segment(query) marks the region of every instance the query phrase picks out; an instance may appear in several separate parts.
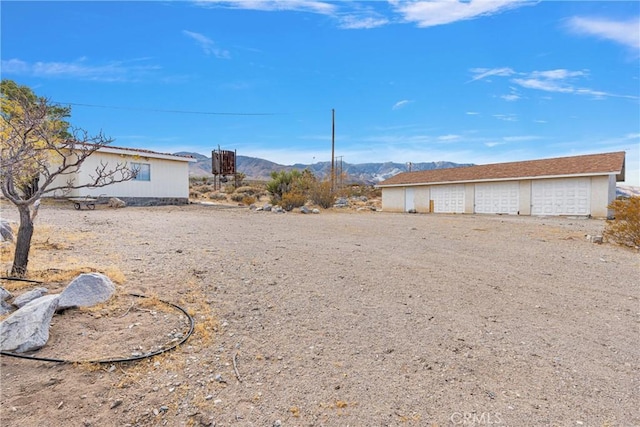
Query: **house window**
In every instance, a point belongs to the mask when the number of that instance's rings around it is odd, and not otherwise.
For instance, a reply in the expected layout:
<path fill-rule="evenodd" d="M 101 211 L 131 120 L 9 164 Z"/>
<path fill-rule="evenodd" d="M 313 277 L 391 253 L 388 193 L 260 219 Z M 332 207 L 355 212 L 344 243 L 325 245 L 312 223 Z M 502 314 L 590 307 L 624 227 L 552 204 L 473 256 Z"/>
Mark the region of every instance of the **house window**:
<path fill-rule="evenodd" d="M 150 164 L 144 163 L 137 163 L 131 162 L 131 169 L 135 174 L 133 180 L 140 181 L 150 181 Z"/>

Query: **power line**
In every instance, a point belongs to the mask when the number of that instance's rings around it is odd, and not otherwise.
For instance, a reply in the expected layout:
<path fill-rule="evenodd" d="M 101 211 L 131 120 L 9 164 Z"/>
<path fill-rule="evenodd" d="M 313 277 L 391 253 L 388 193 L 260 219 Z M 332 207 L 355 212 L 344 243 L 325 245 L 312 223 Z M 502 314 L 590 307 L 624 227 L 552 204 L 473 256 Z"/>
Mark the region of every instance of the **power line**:
<path fill-rule="evenodd" d="M 79 103 L 60 102 L 54 101 L 53 103 L 60 105 L 66 105 L 87 107 L 122 110 L 145 111 L 151 112 L 168 113 L 188 114 L 207 115 L 243 116 L 268 116 L 277 115 L 277 113 L 252 113 L 230 112 L 206 112 L 200 111 L 178 110 L 170 110 L 146 108 L 126 107 Z"/>

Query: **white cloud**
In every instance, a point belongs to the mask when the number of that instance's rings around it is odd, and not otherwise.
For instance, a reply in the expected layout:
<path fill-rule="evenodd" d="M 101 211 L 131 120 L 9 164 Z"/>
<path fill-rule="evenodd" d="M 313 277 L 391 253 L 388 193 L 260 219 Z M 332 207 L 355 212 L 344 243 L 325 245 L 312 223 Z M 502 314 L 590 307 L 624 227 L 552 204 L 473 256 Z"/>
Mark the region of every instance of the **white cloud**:
<path fill-rule="evenodd" d="M 474 75 L 469 82 L 471 82 L 484 79 L 488 77 L 495 76 L 509 76 L 514 75 L 515 71 L 507 67 L 501 68 L 495 68 L 491 69 L 485 68 L 475 68 L 470 70 Z"/>
<path fill-rule="evenodd" d="M 551 92 L 571 93 L 573 90 L 572 88 L 567 86 L 560 82 L 553 81 L 542 79 L 530 78 L 520 79 L 522 78 L 517 78 L 512 80 L 515 83 L 525 88 L 534 89 Z"/>
<path fill-rule="evenodd" d="M 515 8 L 534 3 L 525 1 L 509 0 L 496 0 L 488 1 L 480 0 L 458 1 L 454 0 L 442 1 L 423 1 L 391 0 L 390 3 L 398 13 L 402 15 L 405 21 L 414 22 L 420 27 L 428 27 L 447 24 L 459 21 L 467 20 L 497 14 Z"/>
<path fill-rule="evenodd" d="M 346 15 L 340 18 L 340 27 L 344 29 L 367 29 L 380 27 L 388 24 L 390 22 L 387 18 L 379 16 Z"/>
<path fill-rule="evenodd" d="M 335 18 L 340 28 L 347 29 L 367 29 L 380 27 L 395 22 L 415 23 L 420 27 L 428 27 L 447 24 L 497 14 L 512 9 L 528 5 L 534 5 L 538 1 L 528 0 L 449 0 L 443 1 L 387 0 L 394 13 L 399 16 L 387 17 L 371 8 L 368 2 L 343 1 L 295 0 L 195 0 L 195 4 L 204 7 L 212 7 L 269 11 L 294 11 L 319 14 Z"/>
<path fill-rule="evenodd" d="M 460 135 L 452 134 L 447 134 L 449 135 L 444 135 L 437 137 L 437 140 L 443 142 L 449 142 L 458 140 L 462 137 Z"/>
<path fill-rule="evenodd" d="M 103 81 L 111 82 L 118 81 L 135 81 L 147 74 L 161 68 L 161 67 L 153 65 L 132 65 L 131 62 L 139 62 L 147 60 L 149 58 L 144 58 L 131 61 L 112 61 L 106 64 L 98 65 L 89 64 L 86 58 L 80 58 L 79 60 L 71 62 L 40 62 L 30 63 L 18 59 L 2 60 L 2 67 L 3 73 L 8 74 L 29 75 L 41 77 L 65 77 L 78 78 L 86 80 Z"/>
<path fill-rule="evenodd" d="M 507 101 L 512 102 L 520 99 L 521 98 L 519 95 L 512 93 L 513 94 L 499 96 L 501 98 Z"/>
<path fill-rule="evenodd" d="M 470 111 L 465 113 L 467 115 L 477 115 L 481 114 L 478 112 Z"/>
<path fill-rule="evenodd" d="M 392 110 L 396 110 L 401 108 L 414 101 L 406 100 L 402 100 L 397 102 L 393 105 Z"/>
<path fill-rule="evenodd" d="M 564 69 L 554 69 L 556 70 L 538 71 L 531 72 L 531 76 L 535 78 L 542 78 L 550 80 L 562 80 L 567 79 L 573 77 L 584 77 L 588 76 L 588 71 L 571 71 Z"/>
<path fill-rule="evenodd" d="M 513 114 L 494 114 L 493 117 L 495 117 L 497 119 L 504 121 L 513 122 L 518 121 L 517 115 Z"/>
<path fill-rule="evenodd" d="M 266 11 L 285 11 L 283 10 L 299 11 L 322 14 L 331 15 L 335 13 L 337 9 L 336 5 L 325 1 L 303 0 L 202 0 L 195 3 L 204 6 L 217 6 L 241 9 L 259 10 Z"/>
<path fill-rule="evenodd" d="M 618 21 L 602 18 L 574 17 L 568 20 L 568 25 L 569 30 L 575 33 L 589 35 L 612 41 L 629 47 L 635 49 L 640 49 L 640 18 L 635 18 L 625 21 Z"/>
<path fill-rule="evenodd" d="M 633 99 L 638 99 L 638 96 L 632 95 L 619 95 L 589 88 L 575 86 L 574 81 L 585 78 L 589 76 L 589 70 L 577 70 L 559 69 L 536 71 L 526 73 L 516 71 L 507 67 L 490 69 L 486 68 L 476 68 L 470 69 L 472 76 L 470 82 L 486 79 L 493 76 L 504 77 L 511 77 L 510 82 L 522 88 L 555 93 L 562 93 L 587 96 L 590 96 L 596 99 L 602 99 L 608 97 L 615 97 Z M 501 98 L 507 101 L 513 101 L 522 98 L 515 87 L 511 87 L 511 93 L 508 95 L 502 95 Z"/>
<path fill-rule="evenodd" d="M 533 135 L 518 135 L 516 136 L 511 136 L 503 137 L 502 139 L 507 142 L 524 142 L 542 139 L 541 137 Z"/>
<path fill-rule="evenodd" d="M 483 144 L 490 148 L 492 148 L 496 146 L 503 145 L 506 143 L 504 142 L 487 142 Z"/>
<path fill-rule="evenodd" d="M 215 42 L 202 34 L 186 30 L 183 30 L 183 34 L 184 34 L 197 42 L 207 56 L 212 54 L 218 58 L 226 59 L 230 57 L 229 52 L 223 49 L 220 49 L 215 46 Z"/>
<path fill-rule="evenodd" d="M 0 62 L 3 73 L 8 74 L 28 74 L 30 70 L 30 66 L 25 62 L 21 60 L 17 59 L 11 59 L 9 60 L 3 60 Z"/>

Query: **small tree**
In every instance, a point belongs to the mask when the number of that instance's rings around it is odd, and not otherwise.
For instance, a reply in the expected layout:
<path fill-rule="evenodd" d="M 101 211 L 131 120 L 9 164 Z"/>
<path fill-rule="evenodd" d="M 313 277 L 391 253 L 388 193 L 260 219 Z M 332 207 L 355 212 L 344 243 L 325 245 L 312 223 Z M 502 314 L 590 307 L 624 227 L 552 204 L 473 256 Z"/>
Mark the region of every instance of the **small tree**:
<path fill-rule="evenodd" d="M 33 223 L 41 196 L 55 192 L 67 192 L 73 189 L 102 187 L 114 183 L 132 179 L 136 172 L 128 168 L 126 163 L 119 163 L 110 168 L 108 164 L 101 162 L 88 183 L 75 183 L 73 177 L 81 165 L 88 157 L 113 141 L 101 133 L 95 136 L 90 136 L 82 129 L 71 127 L 66 120 L 70 113 L 70 108 L 52 105 L 48 99 L 36 96 L 28 87 L 18 85 L 10 80 L 3 80 L 0 84 L 1 109 L 0 114 L 0 182 L 2 194 L 18 208 L 20 220 L 11 275 L 21 277 L 26 275 L 29 254 L 34 227 Z"/>

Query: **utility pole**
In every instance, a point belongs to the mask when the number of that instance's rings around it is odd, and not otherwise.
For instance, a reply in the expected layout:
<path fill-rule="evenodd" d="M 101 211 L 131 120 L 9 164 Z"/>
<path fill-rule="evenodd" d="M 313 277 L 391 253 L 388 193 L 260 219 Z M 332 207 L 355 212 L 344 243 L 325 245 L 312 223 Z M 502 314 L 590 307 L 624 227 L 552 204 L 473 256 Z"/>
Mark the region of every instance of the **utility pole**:
<path fill-rule="evenodd" d="M 332 141 L 331 164 L 331 192 L 335 191 L 335 109 L 332 109 Z"/>

